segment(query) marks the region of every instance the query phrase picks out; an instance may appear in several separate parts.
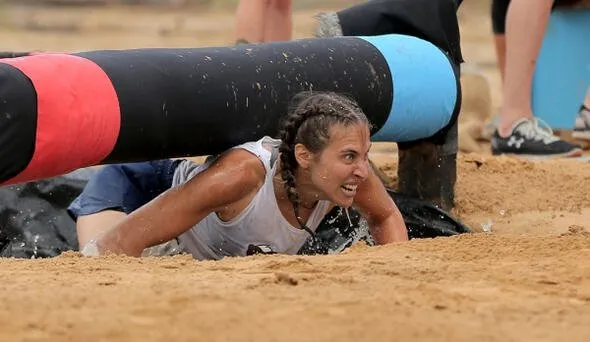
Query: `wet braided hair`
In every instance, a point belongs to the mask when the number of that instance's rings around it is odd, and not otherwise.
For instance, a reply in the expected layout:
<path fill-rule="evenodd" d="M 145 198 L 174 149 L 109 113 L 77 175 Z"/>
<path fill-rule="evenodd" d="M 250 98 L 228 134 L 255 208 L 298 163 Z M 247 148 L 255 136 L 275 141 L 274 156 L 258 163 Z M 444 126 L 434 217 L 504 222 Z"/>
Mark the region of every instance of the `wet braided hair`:
<path fill-rule="evenodd" d="M 321 152 L 330 141 L 330 128 L 337 124 L 348 126 L 359 123 L 366 124 L 370 129 L 370 123 L 360 107 L 353 99 L 331 92 L 301 92 L 294 97 L 287 116 L 284 121 L 279 134 L 281 144 L 279 148 L 281 165 L 281 177 L 284 183 L 288 198 L 293 205 L 295 215 L 301 227 L 313 236 L 312 232 L 302 221 L 299 214 L 300 201 L 296 188 L 295 172 L 298 166 L 294 151 L 296 143 L 302 144 L 313 153 Z"/>

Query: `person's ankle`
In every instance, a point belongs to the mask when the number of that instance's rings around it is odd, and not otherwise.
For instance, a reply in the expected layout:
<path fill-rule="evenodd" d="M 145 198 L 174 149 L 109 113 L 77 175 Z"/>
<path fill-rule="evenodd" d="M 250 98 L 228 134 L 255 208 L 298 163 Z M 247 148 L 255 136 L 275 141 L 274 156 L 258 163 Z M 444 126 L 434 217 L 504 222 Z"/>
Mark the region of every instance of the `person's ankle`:
<path fill-rule="evenodd" d="M 499 125 L 497 129 L 497 133 L 501 138 L 505 138 L 509 137 L 512 133 L 512 126 L 503 126 Z"/>
<path fill-rule="evenodd" d="M 527 117 L 519 117 L 509 120 L 500 120 L 500 122 L 497 127 L 497 132 L 500 137 L 505 138 L 506 138 L 512 135 L 514 128 L 514 127 L 518 121 L 525 119 L 531 119 Z"/>
<path fill-rule="evenodd" d="M 524 119 L 528 120 L 532 120 L 534 116 L 533 115 L 531 110 L 526 110 L 525 108 L 521 108 L 517 109 L 509 107 L 505 107 L 500 109 L 499 114 L 499 121 L 497 127 L 498 133 L 501 137 L 505 138 L 511 135 L 513 130 L 516 123 Z"/>

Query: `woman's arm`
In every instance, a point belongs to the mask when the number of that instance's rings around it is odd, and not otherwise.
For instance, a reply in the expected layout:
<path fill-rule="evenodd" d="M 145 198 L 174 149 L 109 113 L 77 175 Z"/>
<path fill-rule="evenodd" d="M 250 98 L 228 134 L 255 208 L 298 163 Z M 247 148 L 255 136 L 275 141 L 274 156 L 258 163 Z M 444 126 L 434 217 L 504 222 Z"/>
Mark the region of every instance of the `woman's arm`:
<path fill-rule="evenodd" d="M 169 189 L 156 198 L 132 213 L 121 222 L 97 239 L 96 246 L 98 254 L 110 253 L 140 256 L 143 249 L 169 240 L 176 237 L 185 232 L 212 212 L 222 213 L 231 205 L 256 192 L 264 181 L 265 170 L 263 165 L 258 158 L 246 151 L 237 149 L 230 151 L 220 158 L 209 168 L 182 185 Z"/>
<path fill-rule="evenodd" d="M 389 195 L 380 179 L 375 175 L 374 171 L 370 169 L 370 174 L 366 181 L 361 184 L 357 191 L 354 204 L 361 214 L 368 222 L 370 232 L 376 243 L 380 245 L 398 241 L 404 241 L 408 240 L 408 235 L 406 226 L 402 216 L 399 210 L 392 199 Z"/>

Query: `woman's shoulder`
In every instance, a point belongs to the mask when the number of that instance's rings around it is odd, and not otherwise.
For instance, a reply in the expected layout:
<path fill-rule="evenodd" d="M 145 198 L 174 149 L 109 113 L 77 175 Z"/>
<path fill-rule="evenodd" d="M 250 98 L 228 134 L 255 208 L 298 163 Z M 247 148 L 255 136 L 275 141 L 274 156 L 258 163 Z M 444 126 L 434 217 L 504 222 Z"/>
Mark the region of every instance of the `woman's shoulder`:
<path fill-rule="evenodd" d="M 242 149 L 231 149 L 217 159 L 210 168 L 214 169 L 216 168 L 231 172 L 235 176 L 236 180 L 240 180 L 244 182 L 253 183 L 263 182 L 266 175 L 266 170 L 262 160 L 248 150 Z"/>
<path fill-rule="evenodd" d="M 275 161 L 278 156 L 278 152 L 281 142 L 281 141 L 268 136 L 265 136 L 258 140 L 247 142 L 236 146 L 230 150 L 243 150 L 247 151 L 257 158 L 260 159 L 259 160 L 265 168 L 266 172 L 270 172 Z"/>
<path fill-rule="evenodd" d="M 258 155 L 264 151 L 273 153 L 272 152 L 278 149 L 281 143 L 281 141 L 277 139 L 267 136 L 265 136 L 260 139 L 255 141 L 250 141 L 236 146 L 232 149 L 244 149 L 249 151 L 256 155 Z"/>

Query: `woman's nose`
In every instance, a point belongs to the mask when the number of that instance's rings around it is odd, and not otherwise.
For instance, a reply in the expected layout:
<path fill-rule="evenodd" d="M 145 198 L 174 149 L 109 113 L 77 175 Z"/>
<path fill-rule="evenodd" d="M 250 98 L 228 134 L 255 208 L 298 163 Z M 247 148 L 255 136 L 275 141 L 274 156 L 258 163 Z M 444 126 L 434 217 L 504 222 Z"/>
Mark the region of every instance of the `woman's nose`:
<path fill-rule="evenodd" d="M 369 168 L 370 166 L 368 160 L 363 160 L 357 164 L 357 166 L 354 171 L 354 175 L 364 180 L 368 178 L 369 172 Z"/>

